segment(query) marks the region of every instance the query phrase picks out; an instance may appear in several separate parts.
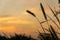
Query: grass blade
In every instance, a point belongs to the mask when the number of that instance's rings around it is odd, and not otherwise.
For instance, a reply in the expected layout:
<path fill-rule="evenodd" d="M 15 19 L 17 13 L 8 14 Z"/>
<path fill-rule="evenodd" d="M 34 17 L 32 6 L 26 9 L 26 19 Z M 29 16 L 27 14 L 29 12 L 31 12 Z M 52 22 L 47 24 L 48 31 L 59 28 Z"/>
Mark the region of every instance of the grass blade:
<path fill-rule="evenodd" d="M 58 0 L 58 1 L 60 5 L 60 0 Z"/>
<path fill-rule="evenodd" d="M 47 22 L 49 20 L 45 21 L 42 21 L 41 24 Z"/>
<path fill-rule="evenodd" d="M 38 38 L 41 40 L 45 40 L 44 35 L 43 35 L 39 32 L 38 31 L 39 35 L 38 33 Z"/>
<path fill-rule="evenodd" d="M 57 20 L 60 25 L 60 20 L 59 19 L 52 9 L 50 8 L 52 7 L 49 7 L 53 14 Z"/>
<path fill-rule="evenodd" d="M 54 20 L 47 15 L 50 19 L 51 21 L 52 19 L 52 21 L 58 28 L 59 30 L 60 28 Z"/>
<path fill-rule="evenodd" d="M 54 38 L 54 40 L 58 40 L 58 37 L 55 31 L 52 26 L 53 25 L 50 25 L 50 29 L 52 34 L 52 38 Z"/>
<path fill-rule="evenodd" d="M 49 28 L 49 31 L 51 35 L 51 39 L 54 40 L 55 40 L 55 38 L 51 30 Z"/>

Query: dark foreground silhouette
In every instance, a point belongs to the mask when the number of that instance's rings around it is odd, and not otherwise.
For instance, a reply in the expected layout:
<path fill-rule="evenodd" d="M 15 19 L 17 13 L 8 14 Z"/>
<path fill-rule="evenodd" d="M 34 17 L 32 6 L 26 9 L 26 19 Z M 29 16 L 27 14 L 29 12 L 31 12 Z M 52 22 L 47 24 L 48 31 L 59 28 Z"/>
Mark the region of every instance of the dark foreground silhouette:
<path fill-rule="evenodd" d="M 36 40 L 30 36 L 30 37 L 23 35 L 19 35 L 15 34 L 15 36 L 11 36 L 10 38 L 4 36 L 0 36 L 0 40 Z"/>
<path fill-rule="evenodd" d="M 38 38 L 41 40 L 60 40 L 60 39 L 57 34 L 57 33 L 52 26 L 51 24 L 49 30 L 50 33 L 40 33 L 39 31 L 39 35 Z M 60 34 L 59 32 L 58 34 Z"/>
<path fill-rule="evenodd" d="M 5 36 L 1 36 L 0 34 L 0 40 L 60 40 L 60 39 L 57 35 L 57 33 L 52 26 L 51 24 L 49 30 L 50 33 L 40 33 L 40 30 L 37 38 L 38 39 L 33 38 L 30 36 L 21 35 L 15 34 L 15 36 L 11 36 L 10 34 L 10 38 Z"/>

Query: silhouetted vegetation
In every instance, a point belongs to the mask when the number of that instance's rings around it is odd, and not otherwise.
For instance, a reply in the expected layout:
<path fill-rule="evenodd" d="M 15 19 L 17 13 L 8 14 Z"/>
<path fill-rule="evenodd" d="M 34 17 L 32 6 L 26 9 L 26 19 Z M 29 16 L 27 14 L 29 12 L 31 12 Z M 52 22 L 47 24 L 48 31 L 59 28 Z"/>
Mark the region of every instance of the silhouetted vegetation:
<path fill-rule="evenodd" d="M 41 40 L 60 40 L 57 35 L 57 34 L 53 28 L 51 24 L 49 30 L 50 33 L 40 33 L 39 31 L 39 36 L 37 37 Z"/>
<path fill-rule="evenodd" d="M 45 19 L 45 21 L 41 22 L 39 20 L 36 15 L 32 12 L 28 10 L 25 11 L 27 12 L 37 19 L 37 20 L 41 26 L 44 32 L 44 33 L 40 33 L 40 32 L 39 30 L 38 39 L 35 39 L 30 36 L 21 35 L 15 34 L 15 36 L 11 36 L 10 38 L 5 36 L 1 36 L 0 34 L 0 40 L 60 40 L 60 39 L 57 34 L 58 34 L 53 27 L 53 26 L 48 23 L 49 19 L 48 21 L 48 17 L 59 29 L 60 31 L 60 25 L 59 27 L 60 23 L 60 21 L 56 14 L 57 14 L 57 12 L 52 10 L 53 9 L 49 6 L 48 6 L 51 11 L 53 15 L 57 20 L 59 24 L 59 25 L 57 25 L 57 24 L 51 17 L 47 15 L 42 4 L 41 2 L 40 5 L 43 15 Z M 44 23 L 47 22 L 48 28 L 48 29 L 43 28 L 42 22 L 43 23 Z M 46 30 L 50 33 L 46 33 L 45 29 Z M 58 0 L 59 2 L 60 4 L 60 0 Z"/>
<path fill-rule="evenodd" d="M 1 36 L 0 34 L 0 40 L 37 40 L 35 39 L 30 36 L 21 35 L 15 34 L 15 36 L 11 36 L 9 39 L 9 37 Z"/>
<path fill-rule="evenodd" d="M 60 3 L 60 0 L 57 1 Z"/>
<path fill-rule="evenodd" d="M 57 15 L 58 14 L 60 14 L 60 12 L 53 11 L 53 10 L 48 4 L 48 6 L 52 13 L 55 18 L 56 18 L 58 22 L 59 24 L 59 26 L 51 17 L 47 15 L 41 2 L 40 5 L 40 6 L 44 17 L 46 21 L 45 22 L 47 22 L 48 28 L 48 29 L 43 28 L 43 26 L 41 26 L 44 32 L 45 33 L 40 33 L 40 30 L 38 36 L 38 40 L 60 40 L 60 39 L 57 34 L 59 34 L 54 30 L 53 26 L 48 23 L 48 19 L 46 18 L 49 18 L 57 27 L 57 29 L 58 27 L 60 31 L 60 25 L 59 27 L 60 23 L 60 21 Z M 42 25 L 41 22 L 39 22 L 39 18 L 37 21 L 41 24 L 39 25 Z M 46 30 L 50 33 L 46 33 L 45 31 Z M 31 15 L 31 11 L 27 12 L 30 13 Z M 35 16 L 35 17 L 37 16 L 33 13 L 32 14 L 34 14 Z M 60 0 L 58 0 L 59 2 L 60 4 Z M 44 23 L 44 21 L 42 22 Z"/>

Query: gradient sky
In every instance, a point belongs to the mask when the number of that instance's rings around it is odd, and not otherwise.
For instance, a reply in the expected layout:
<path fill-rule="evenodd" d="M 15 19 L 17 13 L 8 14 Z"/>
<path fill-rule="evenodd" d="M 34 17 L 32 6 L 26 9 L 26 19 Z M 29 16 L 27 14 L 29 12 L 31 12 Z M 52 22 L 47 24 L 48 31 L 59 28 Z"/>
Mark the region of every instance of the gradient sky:
<path fill-rule="evenodd" d="M 36 19 L 25 11 L 28 10 L 29 10 L 35 13 L 39 19 L 40 21 L 44 21 L 44 20 L 40 7 L 40 4 L 39 6 L 40 2 L 42 2 L 45 8 L 45 9 L 48 14 L 48 15 L 52 15 L 50 10 L 49 9 L 47 5 L 47 2 L 49 6 L 52 6 L 50 7 L 54 9 L 54 6 L 57 10 L 58 5 L 58 1 L 56 0 L 44 0 L 46 1 L 42 0 L 0 0 L 0 31 L 3 32 L 1 31 L 5 32 L 9 32 L 14 33 L 12 32 L 23 33 L 32 34 L 32 33 L 37 31 L 37 29 L 42 30 L 41 29 L 41 27 L 40 26 Z M 38 28 L 40 27 L 40 29 Z M 47 11 L 48 11 L 49 12 L 47 12 Z M 54 16 L 52 16 L 52 17 L 53 17 Z M 45 24 L 45 26 L 46 26 L 46 25 Z M 32 29 L 32 30 L 31 31 L 31 29 Z"/>

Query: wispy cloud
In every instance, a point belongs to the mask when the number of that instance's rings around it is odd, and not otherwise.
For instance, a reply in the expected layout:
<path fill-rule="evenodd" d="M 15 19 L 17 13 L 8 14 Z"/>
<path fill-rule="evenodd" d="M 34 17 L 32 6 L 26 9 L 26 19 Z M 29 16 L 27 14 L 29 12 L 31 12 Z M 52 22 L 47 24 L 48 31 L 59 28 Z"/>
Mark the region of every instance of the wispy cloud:
<path fill-rule="evenodd" d="M 31 21 L 20 19 L 17 17 L 2 17 L 4 18 L 0 18 L 0 26 L 11 26 L 24 24 L 24 25 L 27 24 L 28 25 L 29 24 L 33 24 L 33 22 Z"/>

